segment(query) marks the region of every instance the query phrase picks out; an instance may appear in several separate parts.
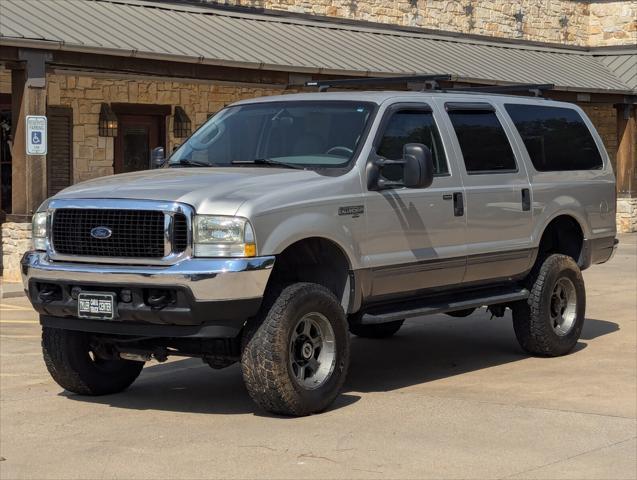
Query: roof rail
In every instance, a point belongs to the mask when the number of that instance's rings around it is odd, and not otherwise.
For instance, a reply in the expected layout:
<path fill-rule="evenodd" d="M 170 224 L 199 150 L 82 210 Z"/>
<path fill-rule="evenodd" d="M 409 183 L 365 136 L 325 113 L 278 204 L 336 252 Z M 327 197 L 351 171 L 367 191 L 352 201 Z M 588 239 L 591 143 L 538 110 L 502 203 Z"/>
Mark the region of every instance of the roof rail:
<path fill-rule="evenodd" d="M 458 87 L 444 90 L 447 92 L 473 92 L 496 93 L 519 92 L 529 92 L 538 97 L 542 96 L 543 92 L 547 90 L 551 90 L 554 88 L 554 84 L 515 84 L 511 85 L 481 86 Z"/>
<path fill-rule="evenodd" d="M 432 89 L 437 87 L 437 81 L 452 80 L 451 74 L 432 74 L 428 75 L 403 76 L 385 77 L 372 77 L 345 79 L 321 80 L 304 82 L 306 87 L 318 87 L 319 92 L 323 92 L 332 87 L 355 85 L 379 85 L 391 83 L 420 82 L 430 83 Z"/>

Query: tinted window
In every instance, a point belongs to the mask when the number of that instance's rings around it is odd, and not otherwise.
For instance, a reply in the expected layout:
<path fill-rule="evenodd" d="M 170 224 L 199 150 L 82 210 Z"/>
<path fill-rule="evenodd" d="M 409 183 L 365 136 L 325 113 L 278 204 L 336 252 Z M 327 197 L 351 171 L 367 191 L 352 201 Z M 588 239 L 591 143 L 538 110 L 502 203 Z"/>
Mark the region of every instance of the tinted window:
<path fill-rule="evenodd" d="M 599 151 L 587 127 L 578 112 L 573 109 L 531 105 L 517 105 L 509 104 L 506 108 L 522 138 L 534 167 L 539 171 L 563 171 L 597 169 L 602 167 L 602 159 Z"/>
<path fill-rule="evenodd" d="M 386 128 L 376 153 L 382 157 L 393 160 L 398 160 L 402 158 L 404 145 L 411 143 L 418 143 L 427 146 L 432 152 L 435 174 L 448 174 L 448 169 L 441 140 L 431 112 L 415 110 L 405 110 L 393 114 Z M 383 170 L 383 176 L 391 180 L 399 180 L 402 176 L 402 166 L 387 166 Z"/>
<path fill-rule="evenodd" d="M 513 151 L 506 135 L 494 112 L 479 110 L 456 110 L 448 112 L 455 131 L 462 151 L 467 173 L 510 171 L 516 171 L 516 165 Z"/>

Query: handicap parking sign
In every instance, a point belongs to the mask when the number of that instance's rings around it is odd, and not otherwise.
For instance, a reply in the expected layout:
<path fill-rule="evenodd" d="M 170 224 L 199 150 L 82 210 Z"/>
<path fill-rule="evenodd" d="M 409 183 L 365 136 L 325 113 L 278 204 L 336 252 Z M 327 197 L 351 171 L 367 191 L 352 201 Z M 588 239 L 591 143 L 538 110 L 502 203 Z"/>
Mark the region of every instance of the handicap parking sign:
<path fill-rule="evenodd" d="M 27 152 L 28 155 L 46 155 L 47 151 L 47 120 L 46 116 L 26 116 Z"/>

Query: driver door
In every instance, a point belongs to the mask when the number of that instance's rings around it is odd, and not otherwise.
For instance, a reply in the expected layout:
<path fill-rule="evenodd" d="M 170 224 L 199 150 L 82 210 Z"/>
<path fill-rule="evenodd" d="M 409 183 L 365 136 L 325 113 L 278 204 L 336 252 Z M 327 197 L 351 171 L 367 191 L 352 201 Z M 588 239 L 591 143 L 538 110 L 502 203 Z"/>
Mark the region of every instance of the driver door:
<path fill-rule="evenodd" d="M 454 209 L 454 197 L 464 193 L 457 166 L 448 162 L 449 156 L 445 150 L 434 112 L 427 104 L 396 104 L 386 112 L 374 143 L 375 154 L 388 159 L 397 160 L 402 157 L 403 146 L 408 143 L 418 143 L 426 145 L 431 151 L 434 159 L 435 173 L 433 184 L 429 188 L 417 189 L 397 188 L 378 191 L 367 191 L 365 195 L 367 226 L 367 234 L 362 243 L 363 260 L 371 273 L 371 299 L 376 300 L 411 293 L 425 289 L 458 284 L 462 281 L 466 267 L 465 233 L 466 225 L 464 213 Z M 402 165 L 393 165 L 382 169 L 382 176 L 390 181 L 402 179 Z"/>

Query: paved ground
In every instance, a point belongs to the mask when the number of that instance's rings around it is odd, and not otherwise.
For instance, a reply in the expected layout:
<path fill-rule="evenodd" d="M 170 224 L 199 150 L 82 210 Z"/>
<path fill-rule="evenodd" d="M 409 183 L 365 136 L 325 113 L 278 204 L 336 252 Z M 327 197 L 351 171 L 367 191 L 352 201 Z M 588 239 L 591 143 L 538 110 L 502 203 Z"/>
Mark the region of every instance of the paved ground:
<path fill-rule="evenodd" d="M 411 321 L 395 338 L 383 341 L 353 339 L 353 363 L 345 391 L 328 413 L 303 419 L 274 418 L 255 409 L 243 387 L 238 366 L 215 372 L 195 359 L 149 365 L 131 389 L 121 394 L 92 399 L 67 394 L 51 381 L 40 358 L 39 328 L 24 299 L 4 299 L 0 313 L 0 478 L 514 478 L 637 478 L 637 333 L 637 235 L 623 237 L 620 251 L 611 263 L 584 272 L 588 290 L 587 324 L 575 353 L 558 359 L 528 358 L 517 347 L 509 317 L 490 320 L 486 313 L 477 313 L 463 320 L 440 316 Z"/>

